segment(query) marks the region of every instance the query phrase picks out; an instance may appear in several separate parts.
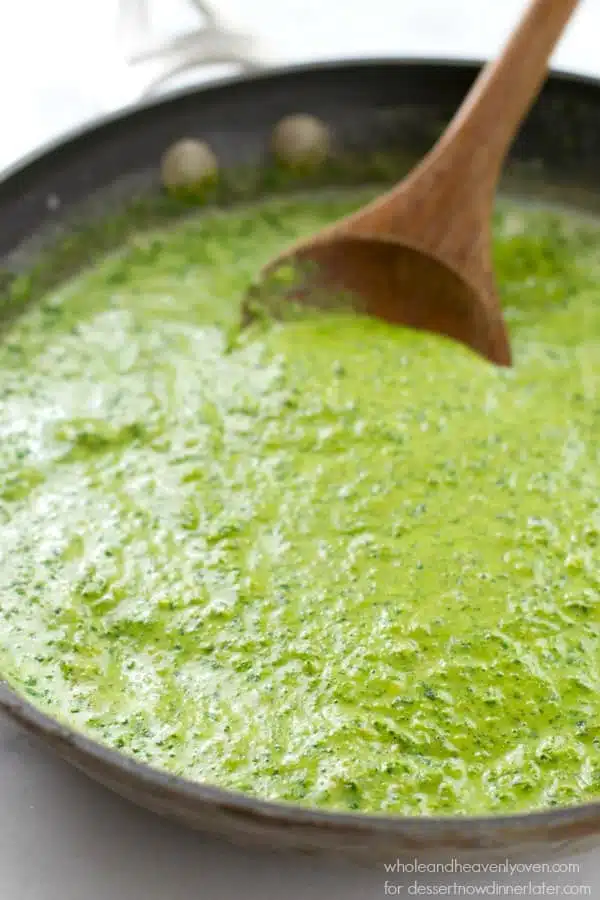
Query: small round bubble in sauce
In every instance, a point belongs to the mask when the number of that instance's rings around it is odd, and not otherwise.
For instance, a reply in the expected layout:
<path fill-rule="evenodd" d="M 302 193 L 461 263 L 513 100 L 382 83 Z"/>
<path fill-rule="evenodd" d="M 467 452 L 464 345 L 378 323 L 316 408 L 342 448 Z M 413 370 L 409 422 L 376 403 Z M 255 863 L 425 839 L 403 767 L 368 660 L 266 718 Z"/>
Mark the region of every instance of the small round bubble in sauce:
<path fill-rule="evenodd" d="M 293 167 L 307 168 L 315 167 L 325 162 L 329 154 L 331 145 L 331 135 L 329 127 L 322 121 L 310 115 L 304 114 L 299 114 L 286 117 L 280 121 L 273 131 L 272 142 L 272 147 L 274 154 L 280 163 Z"/>
<path fill-rule="evenodd" d="M 180 139 L 170 147 L 163 156 L 161 163 L 161 176 L 164 186 L 170 191 L 192 191 L 199 190 L 211 185 L 216 181 L 218 173 L 218 161 L 210 147 L 204 142 L 194 139 Z"/>

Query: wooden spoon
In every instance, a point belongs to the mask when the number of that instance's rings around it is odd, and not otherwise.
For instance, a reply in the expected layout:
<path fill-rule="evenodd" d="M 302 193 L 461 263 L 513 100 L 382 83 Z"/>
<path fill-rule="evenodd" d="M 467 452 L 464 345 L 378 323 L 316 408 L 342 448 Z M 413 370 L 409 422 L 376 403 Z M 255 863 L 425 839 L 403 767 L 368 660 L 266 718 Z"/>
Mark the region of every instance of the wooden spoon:
<path fill-rule="evenodd" d="M 450 125 L 431 151 L 403 181 L 372 203 L 311 237 L 288 248 L 263 269 L 245 304 L 245 319 L 252 317 L 258 295 L 269 305 L 278 271 L 286 270 L 285 299 L 318 306 L 340 289 L 358 299 L 362 311 L 390 322 L 440 333 L 460 341 L 498 365 L 511 365 L 510 344 L 495 283 L 491 251 L 491 220 L 497 185 L 506 156 L 520 124 L 545 80 L 549 58 L 579 0 L 533 0 L 500 57 L 485 67 Z M 293 280 L 289 281 L 290 263 L 293 267 Z"/>

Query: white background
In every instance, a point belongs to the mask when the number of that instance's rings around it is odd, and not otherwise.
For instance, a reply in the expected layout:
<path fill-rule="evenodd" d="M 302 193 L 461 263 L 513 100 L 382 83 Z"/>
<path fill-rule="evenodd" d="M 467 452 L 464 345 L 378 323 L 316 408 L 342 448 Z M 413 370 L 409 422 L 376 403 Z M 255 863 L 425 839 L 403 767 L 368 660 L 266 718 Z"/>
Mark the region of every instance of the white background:
<path fill-rule="evenodd" d="M 267 900 L 368 900 L 384 896 L 384 874 L 238 851 L 174 827 L 119 800 L 37 748 L 9 724 L 0 726 L 0 899 L 7 900 L 225 900 L 263 898 Z M 49 138 L 133 98 L 141 78 L 125 66 L 115 39 L 116 0 L 0 0 L 0 169 Z M 228 21 L 265 39 L 272 63 L 333 57 L 414 55 L 482 57 L 496 52 L 522 7 L 521 0 L 358 0 L 223 0 L 220 6 Z M 600 0 L 585 0 L 556 55 L 555 66 L 600 76 Z M 176 32 L 195 22 L 181 0 L 154 0 L 158 33 Z M 548 884 L 593 884 L 591 897 L 600 897 L 600 855 L 580 860 L 580 875 L 546 876 Z M 408 896 L 409 879 L 401 896 Z"/>

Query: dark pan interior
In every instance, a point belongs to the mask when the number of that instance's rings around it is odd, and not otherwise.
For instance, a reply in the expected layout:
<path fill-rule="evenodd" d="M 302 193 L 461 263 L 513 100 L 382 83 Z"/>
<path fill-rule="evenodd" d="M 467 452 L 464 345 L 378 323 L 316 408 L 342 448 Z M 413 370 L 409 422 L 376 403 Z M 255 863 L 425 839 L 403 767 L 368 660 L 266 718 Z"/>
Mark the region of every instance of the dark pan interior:
<path fill-rule="evenodd" d="M 212 200 L 219 204 L 252 199 L 266 192 L 394 179 L 431 146 L 466 93 L 478 71 L 476 63 L 400 62 L 336 63 L 267 74 L 192 91 L 106 120 L 49 148 L 6 173 L 0 184 L 0 311 L 10 310 L 119 242 L 127 232 L 181 213 L 189 207 L 160 198 L 159 161 L 166 148 L 178 138 L 199 136 L 213 147 L 224 173 Z M 600 841 L 600 804 L 529 815 L 480 819 L 408 819 L 325 813 L 266 803 L 155 772 L 97 744 L 42 715 L 5 685 L 0 685 L 0 708 L 86 773 L 138 803 L 192 826 L 238 840 L 272 847 L 343 853 L 365 860 L 391 860 L 403 852 L 424 857 L 429 853 L 541 856 L 580 851 Z M 518 137 L 507 172 L 506 188 L 528 197 L 569 204 L 587 212 L 600 211 L 600 84 L 593 81 L 553 75 Z M 305 111 L 325 119 L 333 129 L 335 144 L 334 162 L 324 171 L 305 180 L 287 181 L 274 173 L 268 150 L 270 130 L 283 115 Z M 38 264 L 38 281 L 25 279 L 26 289 L 11 292 L 11 283 Z"/>
<path fill-rule="evenodd" d="M 474 64 L 370 63 L 339 63 L 264 75 L 189 92 L 106 120 L 51 147 L 7 173 L 0 184 L 0 260 L 35 233 L 62 220 L 93 196 L 100 197 L 120 183 L 123 198 L 158 185 L 158 167 L 163 150 L 181 136 L 197 136 L 209 142 L 225 169 L 265 164 L 269 131 L 282 115 L 303 110 L 324 118 L 333 128 L 338 152 L 358 154 L 400 151 L 416 158 L 431 146 L 471 85 L 479 67 Z M 511 154 L 512 169 L 517 162 L 525 181 L 600 189 L 600 108 L 596 82 L 556 75 L 548 82 L 541 97 L 523 127 Z"/>

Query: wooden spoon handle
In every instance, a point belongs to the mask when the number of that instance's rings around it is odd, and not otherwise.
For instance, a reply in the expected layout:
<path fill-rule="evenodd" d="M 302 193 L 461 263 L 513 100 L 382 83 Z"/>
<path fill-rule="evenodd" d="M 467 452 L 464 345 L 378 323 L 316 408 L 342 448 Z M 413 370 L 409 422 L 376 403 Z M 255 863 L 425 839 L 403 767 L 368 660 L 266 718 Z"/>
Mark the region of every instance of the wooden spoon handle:
<path fill-rule="evenodd" d="M 533 103 L 546 77 L 550 56 L 580 0 L 532 0 L 521 22 L 512 35 L 502 54 L 484 69 L 436 149 L 436 155 L 452 150 L 456 167 L 461 163 L 467 167 L 466 175 L 469 180 L 482 177 L 484 167 L 488 178 L 494 188 L 506 155 L 524 117 Z"/>
<path fill-rule="evenodd" d="M 436 256 L 471 278 L 481 292 L 491 295 L 493 282 L 490 252 L 491 237 L 489 223 L 499 176 L 508 150 L 524 116 L 533 102 L 545 78 L 551 53 L 576 7 L 579 0 L 533 0 L 500 57 L 486 66 L 442 137 L 407 178 L 390 191 L 344 221 L 342 228 L 362 234 L 395 235 L 408 244 L 414 236 L 414 245 L 420 250 Z"/>

